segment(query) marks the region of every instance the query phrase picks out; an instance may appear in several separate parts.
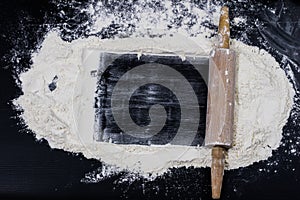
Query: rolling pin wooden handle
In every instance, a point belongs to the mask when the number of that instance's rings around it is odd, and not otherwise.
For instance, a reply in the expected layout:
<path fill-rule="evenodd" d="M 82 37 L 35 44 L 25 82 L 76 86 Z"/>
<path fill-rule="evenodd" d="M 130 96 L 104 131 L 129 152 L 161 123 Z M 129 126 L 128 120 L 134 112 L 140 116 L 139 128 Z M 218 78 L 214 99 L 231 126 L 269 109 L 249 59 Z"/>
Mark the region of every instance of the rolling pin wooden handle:
<path fill-rule="evenodd" d="M 219 146 L 215 146 L 212 150 L 212 158 L 211 175 L 212 193 L 212 198 L 215 199 L 219 199 L 221 194 L 222 185 L 223 179 L 224 170 L 225 162 L 225 153 L 226 149 L 223 149 L 225 148 Z"/>
<path fill-rule="evenodd" d="M 223 6 L 221 9 L 221 13 L 219 23 L 219 27 L 218 32 L 220 39 L 219 47 L 221 48 L 225 48 L 229 49 L 230 30 L 229 17 L 229 8 L 227 6 Z"/>

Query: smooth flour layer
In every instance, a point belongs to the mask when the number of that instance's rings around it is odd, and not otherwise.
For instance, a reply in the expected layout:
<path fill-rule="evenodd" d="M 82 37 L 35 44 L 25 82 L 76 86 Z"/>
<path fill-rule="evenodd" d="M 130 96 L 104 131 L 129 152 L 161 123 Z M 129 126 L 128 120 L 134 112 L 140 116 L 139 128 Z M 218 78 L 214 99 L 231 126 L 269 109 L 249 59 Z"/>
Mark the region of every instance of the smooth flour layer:
<path fill-rule="evenodd" d="M 149 173 L 161 174 L 172 167 L 190 166 L 199 167 L 209 166 L 211 162 L 210 149 L 204 147 L 176 146 L 169 145 L 159 146 L 118 145 L 93 141 L 94 111 L 94 95 L 96 88 L 96 81 L 85 74 L 89 71 L 82 64 L 86 56 L 84 52 L 88 49 L 96 49 L 112 51 L 120 51 L 153 52 L 158 53 L 167 51 L 180 55 L 184 58 L 184 54 L 208 55 L 213 46 L 213 42 L 202 35 L 190 38 L 177 34 L 160 38 L 133 38 L 109 40 L 104 40 L 94 37 L 75 40 L 70 43 L 64 42 L 56 32 L 49 32 L 44 41 L 41 48 L 32 58 L 33 62 L 32 67 L 29 71 L 20 75 L 24 94 L 15 100 L 15 104 L 21 106 L 24 110 L 22 117 L 29 128 L 35 133 L 37 138 L 45 138 L 52 148 L 57 148 L 73 152 L 81 152 L 88 158 L 96 158 L 109 165 L 114 165 L 121 170 L 125 169 L 145 175 Z M 229 170 L 247 166 L 255 162 L 266 159 L 272 155 L 272 151 L 279 146 L 282 135 L 282 129 L 286 122 L 293 104 L 294 91 L 285 74 L 273 57 L 264 50 L 260 50 L 256 47 L 248 46 L 238 41 L 233 41 L 232 47 L 237 53 L 237 72 L 235 122 L 235 143 L 233 148 L 229 150 L 227 161 Z M 56 89 L 51 92 L 48 86 L 56 75 L 57 76 Z"/>

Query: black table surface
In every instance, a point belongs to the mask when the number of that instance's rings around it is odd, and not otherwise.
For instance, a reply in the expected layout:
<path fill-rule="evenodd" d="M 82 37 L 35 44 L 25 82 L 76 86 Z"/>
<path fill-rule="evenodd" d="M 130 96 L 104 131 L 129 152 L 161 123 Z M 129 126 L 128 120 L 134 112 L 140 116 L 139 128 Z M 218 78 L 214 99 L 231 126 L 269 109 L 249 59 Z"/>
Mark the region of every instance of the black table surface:
<path fill-rule="evenodd" d="M 1 58 L 0 73 L 0 198 L 18 198 L 29 197 L 33 198 L 86 197 L 101 199 L 210 199 L 210 168 L 187 168 L 172 169 L 167 173 L 151 181 L 147 181 L 141 177 L 130 181 L 120 181 L 125 177 L 130 177 L 129 173 L 124 171 L 113 175 L 95 183 L 87 183 L 82 181 L 86 174 L 101 169 L 102 164 L 99 160 L 87 159 L 82 154 L 74 154 L 61 150 L 50 148 L 46 140 L 36 140 L 32 134 L 20 121 L 17 116 L 20 112 L 13 109 L 12 100 L 22 94 L 21 88 L 17 85 L 14 77 L 18 71 L 30 69 L 30 53 L 43 39 L 46 32 L 55 27 L 61 31 L 62 38 L 68 41 L 89 35 L 84 24 L 87 17 L 83 14 L 79 16 L 75 8 L 89 4 L 89 2 L 53 1 L 5 0 L 0 2 L 0 54 Z M 294 53 L 300 53 L 299 39 L 300 39 L 299 5 L 297 1 L 230 1 L 226 3 L 234 13 L 232 17 L 240 15 L 247 16 L 247 27 L 232 25 L 232 38 L 238 38 L 248 44 L 257 46 L 268 51 L 280 62 L 283 69 L 290 65 L 296 79 L 293 83 L 296 91 L 298 91 L 300 76 L 297 68 L 300 62 L 300 56 Z M 222 199 L 300 199 L 300 158 L 299 153 L 290 154 L 288 145 L 281 145 L 268 160 L 259 162 L 247 167 L 225 172 Z M 292 113 L 283 131 L 282 143 L 287 144 L 290 140 L 295 143 L 300 141 L 299 110 L 299 101 L 297 97 Z M 119 12 L 129 12 L 131 4 L 121 1 L 102 1 L 109 9 L 115 9 Z M 94 35 L 104 38 L 114 37 L 122 25 L 113 24 Z M 288 56 L 292 61 L 281 62 L 283 55 Z M 62 18 L 59 14 L 61 8 L 67 13 Z M 212 24 L 206 22 L 205 26 L 216 29 Z M 70 25 L 68 29 L 62 28 L 64 22 Z M 201 2 L 195 1 L 195 5 L 203 6 Z M 295 149 L 300 152 L 300 148 L 298 144 Z M 176 4 L 180 4 L 180 1 L 172 1 Z"/>

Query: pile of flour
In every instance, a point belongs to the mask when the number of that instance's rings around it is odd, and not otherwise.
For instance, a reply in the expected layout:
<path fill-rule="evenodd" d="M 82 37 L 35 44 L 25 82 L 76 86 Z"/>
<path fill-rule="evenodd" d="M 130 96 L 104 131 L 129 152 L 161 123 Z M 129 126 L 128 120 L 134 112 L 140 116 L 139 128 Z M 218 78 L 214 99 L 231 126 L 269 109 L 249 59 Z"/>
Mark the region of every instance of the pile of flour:
<path fill-rule="evenodd" d="M 16 106 L 21 107 L 24 111 L 21 116 L 29 127 L 35 134 L 38 139 L 45 138 L 52 148 L 57 148 L 72 152 L 80 152 L 88 158 L 97 158 L 115 170 L 121 170 L 125 169 L 145 175 L 150 173 L 159 175 L 165 172 L 170 168 L 186 166 L 203 167 L 210 166 L 211 160 L 211 149 L 200 147 L 165 145 L 161 146 L 118 145 L 109 143 L 97 142 L 93 140 L 95 115 L 94 103 L 94 97 L 96 89 L 96 79 L 90 76 L 90 68 L 97 68 L 97 63 L 88 63 L 89 51 L 93 49 L 102 51 L 123 52 L 154 53 L 171 52 L 180 56 L 184 59 L 186 55 L 208 56 L 210 51 L 214 48 L 214 39 L 209 39 L 205 36 L 212 34 L 202 26 L 194 26 L 196 36 L 190 38 L 190 33 L 193 29 L 179 29 L 171 34 L 166 29 L 163 35 L 159 25 L 165 26 L 166 19 L 162 18 L 148 19 L 152 12 L 140 11 L 140 20 L 136 22 L 136 35 L 129 38 L 117 39 L 102 39 L 95 37 L 90 37 L 69 42 L 63 41 L 57 32 L 51 31 L 47 34 L 39 50 L 32 54 L 33 65 L 29 71 L 20 75 L 24 94 L 14 101 Z M 233 169 L 250 165 L 255 162 L 266 159 L 272 155 L 272 150 L 279 147 L 282 136 L 282 129 L 286 122 L 293 104 L 294 91 L 285 74 L 273 57 L 265 51 L 245 44 L 233 39 L 231 47 L 237 53 L 237 70 L 235 120 L 235 139 L 233 148 L 229 150 L 227 160 L 227 169 Z M 113 16 L 104 14 L 105 16 L 98 16 L 94 26 L 95 31 L 100 30 L 113 19 Z M 140 37 L 138 33 L 149 31 L 149 27 L 154 34 L 160 33 L 163 37 Z M 205 11 L 197 8 L 192 9 L 199 19 L 206 15 Z M 48 85 L 56 79 L 56 88 L 51 92 Z M 211 19 L 217 24 L 219 15 L 212 13 Z M 242 20 L 235 19 L 239 24 Z M 152 27 L 154 19 L 156 26 Z"/>
<path fill-rule="evenodd" d="M 198 55 L 208 55 L 213 46 L 213 42 L 200 35 L 192 40 L 179 35 L 160 38 L 133 38 L 110 40 L 102 40 L 96 37 L 90 37 L 86 39 L 79 39 L 69 43 L 62 40 L 56 32 L 49 32 L 44 41 L 40 50 L 32 55 L 33 66 L 28 72 L 21 74 L 22 87 L 24 94 L 15 100 L 15 104 L 20 105 L 24 110 L 22 117 L 30 129 L 35 133 L 37 138 L 45 138 L 52 148 L 57 148 L 73 152 L 81 152 L 88 158 L 96 158 L 109 165 L 143 174 L 152 173 L 160 174 L 172 167 L 190 166 L 201 167 L 209 166 L 211 162 L 210 149 L 204 147 L 176 146 L 169 145 L 161 146 L 118 145 L 93 141 L 94 111 L 94 93 L 96 89 L 96 81 L 89 76 L 81 75 L 87 73 L 81 62 L 85 59 L 84 50 L 93 48 L 110 51 L 135 51 L 140 52 L 152 50 L 157 52 L 166 50 L 180 54 L 186 53 Z M 237 53 L 237 76 L 235 122 L 235 144 L 229 151 L 227 160 L 229 169 L 247 166 L 255 162 L 266 159 L 272 155 L 272 150 L 279 146 L 282 135 L 282 129 L 289 115 L 293 102 L 294 91 L 285 74 L 273 57 L 266 52 L 255 47 L 248 46 L 238 41 L 233 41 L 232 47 Z M 57 79 L 57 88 L 51 92 L 48 86 L 56 75 Z M 80 128 L 77 124 L 83 124 Z"/>

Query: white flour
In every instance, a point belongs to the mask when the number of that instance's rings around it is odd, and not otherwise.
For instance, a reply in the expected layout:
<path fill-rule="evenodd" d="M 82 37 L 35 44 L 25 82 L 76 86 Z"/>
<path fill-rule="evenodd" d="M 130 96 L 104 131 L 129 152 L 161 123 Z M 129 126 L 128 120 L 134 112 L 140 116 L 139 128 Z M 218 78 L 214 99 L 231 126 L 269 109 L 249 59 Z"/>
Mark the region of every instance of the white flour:
<path fill-rule="evenodd" d="M 174 146 L 170 145 L 160 146 L 117 145 L 92 141 L 94 117 L 94 93 L 97 82 L 88 76 L 84 76 L 85 70 L 81 64 L 84 57 L 83 50 L 87 48 L 95 48 L 114 51 L 118 50 L 139 51 L 143 49 L 151 49 L 155 51 L 164 50 L 175 52 L 193 53 L 199 55 L 208 55 L 213 45 L 209 40 L 199 36 L 192 41 L 179 35 L 157 39 L 137 38 L 113 40 L 101 40 L 95 37 L 77 40 L 71 43 L 63 42 L 55 32 L 51 32 L 47 36 L 39 52 L 34 54 L 32 69 L 21 75 L 22 84 L 24 95 L 15 101 L 24 109 L 23 117 L 28 127 L 34 131 L 37 138 L 45 138 L 52 148 L 59 148 L 73 152 L 82 152 L 86 157 L 99 159 L 107 164 L 143 174 L 152 173 L 161 174 L 171 167 L 189 166 L 202 167 L 209 166 L 211 161 L 210 150 L 204 147 Z M 272 155 L 272 150 L 279 146 L 282 135 L 282 129 L 289 115 L 293 102 L 294 92 L 283 71 L 273 57 L 266 52 L 255 47 L 248 46 L 240 42 L 234 41 L 232 47 L 237 53 L 237 94 L 235 118 L 236 139 L 234 147 L 230 149 L 227 161 L 229 169 L 247 166 L 257 161 L 265 159 Z M 52 93 L 47 86 L 56 74 L 58 78 L 57 87 Z M 83 124 L 79 128 L 77 124 Z"/>
<path fill-rule="evenodd" d="M 29 128 L 35 133 L 37 138 L 45 138 L 52 148 L 57 148 L 73 152 L 81 152 L 88 158 L 96 158 L 109 165 L 115 166 L 113 170 L 124 169 L 144 175 L 150 174 L 161 174 L 172 167 L 190 166 L 201 167 L 210 166 L 211 160 L 210 149 L 203 147 L 177 146 L 168 145 L 156 146 L 118 145 L 93 141 L 94 123 L 94 95 L 96 88 L 96 80 L 89 75 L 91 67 L 97 68 L 97 63 L 89 63 L 88 67 L 81 64 L 88 58 L 87 49 L 96 49 L 112 51 L 134 51 L 142 53 L 147 52 L 157 53 L 166 52 L 173 52 L 184 58 L 185 54 L 202 55 L 208 55 L 213 48 L 215 42 L 204 37 L 211 32 L 200 26 L 194 26 L 192 31 L 188 27 L 178 29 L 178 33 L 170 36 L 165 35 L 161 38 L 134 37 L 124 39 L 104 40 L 94 37 L 75 40 L 70 43 L 62 41 L 57 32 L 49 32 L 44 41 L 40 50 L 32 56 L 32 68 L 27 72 L 20 75 L 24 94 L 15 100 L 15 104 L 21 106 L 24 110 L 22 116 Z M 231 48 L 237 52 L 237 78 L 235 116 L 235 144 L 229 151 L 227 160 L 229 169 L 233 169 L 247 166 L 255 162 L 266 159 L 272 155 L 272 151 L 279 146 L 282 135 L 282 129 L 286 122 L 293 104 L 294 91 L 285 74 L 273 57 L 265 51 L 234 40 Z M 136 14 L 141 14 L 139 22 L 135 22 L 137 27 L 136 35 L 148 28 L 155 33 L 162 33 L 161 26 L 165 27 L 165 19 L 158 14 L 148 18 L 151 14 L 151 10 L 146 12 L 142 10 Z M 114 18 L 104 13 L 105 16 L 98 16 L 99 20 L 95 21 L 94 31 L 100 30 Z M 57 88 L 51 92 L 48 86 L 56 75 L 57 77 Z M 193 8 L 199 19 L 206 14 L 197 8 Z M 188 37 L 191 31 L 197 33 L 198 37 Z M 213 14 L 212 19 L 217 24 L 218 18 L 217 14 Z M 242 23 L 241 19 L 235 18 L 236 23 Z M 153 19 L 158 26 L 153 27 Z M 105 17 L 106 21 L 102 21 Z"/>

